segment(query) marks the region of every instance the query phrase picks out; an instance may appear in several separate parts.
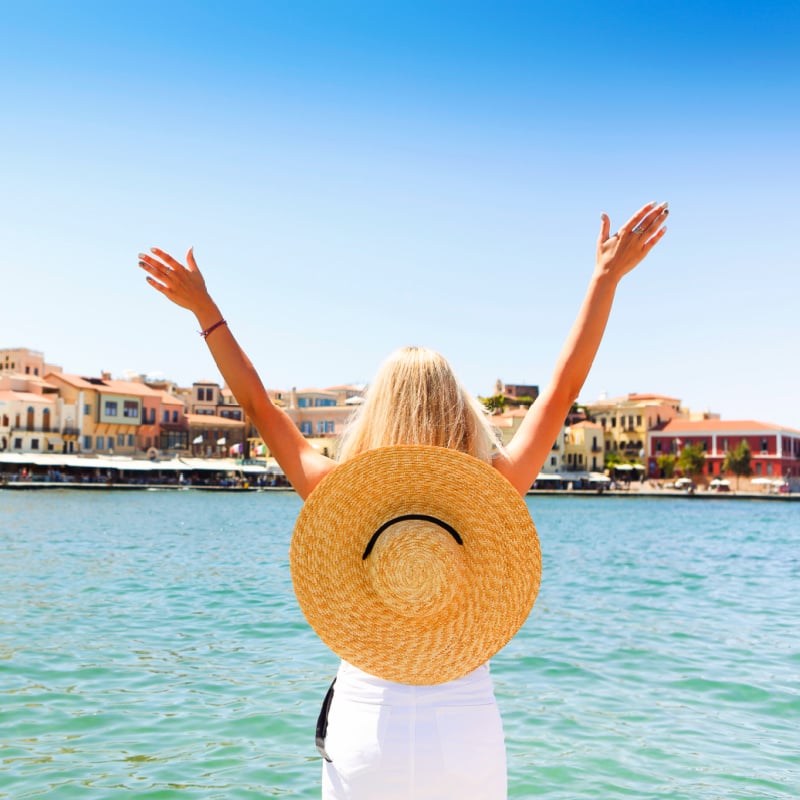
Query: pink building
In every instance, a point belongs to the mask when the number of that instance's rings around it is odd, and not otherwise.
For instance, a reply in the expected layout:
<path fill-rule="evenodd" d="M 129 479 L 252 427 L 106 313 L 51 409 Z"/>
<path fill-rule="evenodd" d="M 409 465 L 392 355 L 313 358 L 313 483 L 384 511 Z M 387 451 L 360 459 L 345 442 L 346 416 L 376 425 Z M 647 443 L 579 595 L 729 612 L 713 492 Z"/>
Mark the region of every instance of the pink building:
<path fill-rule="evenodd" d="M 712 477 L 722 475 L 722 465 L 728 452 L 733 450 L 745 439 L 750 447 L 753 477 L 796 479 L 800 474 L 800 431 L 775 425 L 754 421 L 731 421 L 715 419 L 694 421 L 683 419 L 672 419 L 661 431 L 652 431 L 649 436 L 648 471 L 651 476 L 658 475 L 657 458 L 668 453 L 676 455 L 687 445 L 699 445 L 705 453 L 705 474 Z"/>

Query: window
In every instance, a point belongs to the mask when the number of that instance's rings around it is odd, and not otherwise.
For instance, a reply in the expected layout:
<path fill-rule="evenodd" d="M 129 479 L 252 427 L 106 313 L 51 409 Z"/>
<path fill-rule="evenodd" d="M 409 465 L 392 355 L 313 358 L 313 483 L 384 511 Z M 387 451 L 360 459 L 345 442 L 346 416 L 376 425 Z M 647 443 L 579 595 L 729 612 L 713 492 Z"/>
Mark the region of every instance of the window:
<path fill-rule="evenodd" d="M 116 417 L 118 413 L 118 405 L 117 401 L 113 401 L 107 400 L 105 403 L 105 407 L 104 412 L 105 416 L 112 416 Z"/>
<path fill-rule="evenodd" d="M 43 415 L 42 428 L 43 432 L 49 432 L 50 428 L 50 410 L 46 408 L 43 411 Z"/>
<path fill-rule="evenodd" d="M 102 436 L 97 436 L 96 439 L 96 449 L 98 450 L 102 450 L 104 446 L 104 437 Z"/>
<path fill-rule="evenodd" d="M 762 438 L 761 441 L 761 450 L 764 454 L 768 451 L 768 441 L 766 438 Z"/>
<path fill-rule="evenodd" d="M 659 439 L 657 439 L 655 445 L 656 443 L 656 448 L 655 448 L 657 453 L 661 453 L 662 451 L 662 441 Z"/>
<path fill-rule="evenodd" d="M 173 410 L 172 415 L 172 420 L 173 424 L 178 422 L 178 417 L 179 415 L 177 410 Z"/>
<path fill-rule="evenodd" d="M 641 427 L 642 423 L 642 417 L 641 415 L 637 415 L 636 419 L 636 423 L 637 427 Z"/>
<path fill-rule="evenodd" d="M 309 407 L 309 400 L 308 398 L 300 397 L 302 398 L 298 398 L 298 407 L 300 408 L 304 408 Z"/>
<path fill-rule="evenodd" d="M 37 438 L 32 438 L 31 441 L 31 449 L 34 450 L 39 450 L 39 439 Z"/>
<path fill-rule="evenodd" d="M 134 445 L 134 435 L 132 434 L 128 434 L 127 439 L 127 443 L 128 447 L 133 447 Z"/>
<path fill-rule="evenodd" d="M 305 421 L 301 423 L 300 429 L 302 434 L 306 436 L 310 436 L 312 432 L 312 423 L 309 421 Z"/>
<path fill-rule="evenodd" d="M 87 450 L 91 450 L 92 448 L 92 437 L 90 436 L 84 436 L 83 439 L 83 446 L 82 444 L 83 449 Z"/>
<path fill-rule="evenodd" d="M 727 452 L 729 449 L 729 441 L 726 437 L 722 439 L 721 447 L 723 452 Z"/>
<path fill-rule="evenodd" d="M 123 417 L 129 418 L 138 419 L 139 415 L 139 404 L 135 401 L 125 400 L 123 410 Z"/>
<path fill-rule="evenodd" d="M 164 423 L 168 423 L 169 421 L 169 411 L 164 409 L 162 417 Z"/>
<path fill-rule="evenodd" d="M 92 413 L 91 410 L 91 404 L 85 404 L 84 407 L 84 415 L 88 416 Z"/>
<path fill-rule="evenodd" d="M 612 417 L 611 420 L 611 426 L 612 428 L 616 427 L 616 417 Z"/>
<path fill-rule="evenodd" d="M 121 434 L 117 434 L 117 446 L 120 447 L 124 447 L 125 439 L 125 435 L 120 433 Z"/>
<path fill-rule="evenodd" d="M 768 476 L 772 476 L 773 474 L 773 462 L 768 462 L 766 468 L 766 472 Z"/>
<path fill-rule="evenodd" d="M 20 438 L 15 438 L 14 441 L 14 449 L 21 450 L 22 448 L 22 439 Z"/>
<path fill-rule="evenodd" d="M 198 388 L 197 391 L 197 398 L 198 402 L 204 402 L 205 400 L 205 389 L 203 388 Z"/>

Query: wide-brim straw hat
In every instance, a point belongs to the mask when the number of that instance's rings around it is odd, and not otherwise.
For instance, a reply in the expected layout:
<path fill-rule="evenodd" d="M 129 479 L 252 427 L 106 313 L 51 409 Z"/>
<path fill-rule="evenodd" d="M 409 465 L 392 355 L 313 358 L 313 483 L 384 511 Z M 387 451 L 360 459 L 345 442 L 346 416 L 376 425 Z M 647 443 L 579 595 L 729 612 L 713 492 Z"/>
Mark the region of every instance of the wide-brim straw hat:
<path fill-rule="evenodd" d="M 495 467 L 452 449 L 413 445 L 386 447 L 368 451 L 335 467 L 310 494 L 296 522 L 290 549 L 291 574 L 298 602 L 308 622 L 326 645 L 345 661 L 377 677 L 400 683 L 429 686 L 462 677 L 489 660 L 508 643 L 528 617 L 537 595 L 541 574 L 541 556 L 536 530 L 524 500 Z"/>

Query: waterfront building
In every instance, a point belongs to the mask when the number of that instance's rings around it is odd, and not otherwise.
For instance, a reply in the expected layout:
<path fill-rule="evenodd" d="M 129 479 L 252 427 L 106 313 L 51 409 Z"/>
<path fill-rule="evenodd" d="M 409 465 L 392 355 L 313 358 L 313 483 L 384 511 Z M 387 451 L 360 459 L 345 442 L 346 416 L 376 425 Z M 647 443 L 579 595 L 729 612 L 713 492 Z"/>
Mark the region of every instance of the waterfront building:
<path fill-rule="evenodd" d="M 213 414 L 205 413 L 190 413 L 186 415 L 188 424 L 188 433 L 192 456 L 216 457 L 226 456 L 230 454 L 243 455 L 245 437 L 245 421 L 218 414 Z"/>
<path fill-rule="evenodd" d="M 0 348 L 0 375 L 14 373 L 30 377 L 43 377 L 47 372 L 60 371 L 60 367 L 46 363 L 42 352 L 26 348 Z"/>
<path fill-rule="evenodd" d="M 604 468 L 604 433 L 602 425 L 586 420 L 574 423 L 564 428 L 563 435 L 564 446 L 561 469 L 565 472 L 602 472 Z"/>
<path fill-rule="evenodd" d="M 672 419 L 689 417 L 689 412 L 681 406 L 679 399 L 657 394 L 631 393 L 621 397 L 609 398 L 603 397 L 594 402 L 586 403 L 585 407 L 590 420 L 600 425 L 603 433 L 602 441 L 604 454 L 615 453 L 622 462 L 642 462 L 649 449 L 648 438 L 651 432 L 659 430 Z"/>
<path fill-rule="evenodd" d="M 490 416 L 489 420 L 497 435 L 501 443 L 504 447 L 512 440 L 527 412 L 527 409 L 519 407 L 500 413 L 495 413 Z"/>
<path fill-rule="evenodd" d="M 714 419 L 697 420 L 675 419 L 667 423 L 662 430 L 651 433 L 648 455 L 648 470 L 651 475 L 658 475 L 657 458 L 666 454 L 679 455 L 682 449 L 690 444 L 700 446 L 705 456 L 703 474 L 711 478 L 723 476 L 722 466 L 728 452 L 735 450 L 742 441 L 747 441 L 751 452 L 752 478 L 786 479 L 795 482 L 800 478 L 800 431 L 776 425 L 751 420 L 737 421 Z"/>
<path fill-rule="evenodd" d="M 0 452 L 33 452 L 37 453 L 56 452 L 74 452 L 76 435 L 74 424 L 77 414 L 76 407 L 66 402 L 59 394 L 57 386 L 34 373 L 32 368 L 27 372 L 14 372 L 3 370 L 0 374 Z"/>
<path fill-rule="evenodd" d="M 140 452 L 165 449 L 185 450 L 188 445 L 188 426 L 180 399 L 162 390 L 154 389 L 137 380 L 114 380 L 107 371 L 99 377 L 86 377 L 59 372 L 47 374 L 46 379 L 56 386 L 65 404 L 75 409 L 75 421 L 71 426 L 77 445 L 76 450 L 85 453 L 134 455 Z"/>
<path fill-rule="evenodd" d="M 337 454 L 339 436 L 358 405 L 363 402 L 364 386 L 356 385 L 343 385 L 322 389 L 307 389 L 298 391 L 295 387 L 288 394 L 288 404 L 283 409 L 305 437 L 323 454 L 333 457 Z"/>

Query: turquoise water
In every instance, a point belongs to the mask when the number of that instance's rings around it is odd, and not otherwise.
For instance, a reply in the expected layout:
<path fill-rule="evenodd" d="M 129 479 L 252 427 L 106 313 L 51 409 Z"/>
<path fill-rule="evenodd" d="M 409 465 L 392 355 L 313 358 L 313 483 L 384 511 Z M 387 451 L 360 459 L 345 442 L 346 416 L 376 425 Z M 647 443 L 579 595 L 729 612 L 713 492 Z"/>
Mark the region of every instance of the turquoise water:
<path fill-rule="evenodd" d="M 308 629 L 291 593 L 287 561 L 288 539 L 301 502 L 291 493 L 126 492 L 95 494 L 50 490 L 43 492 L 0 492 L 0 798 L 183 800 L 193 798 L 319 797 L 320 766 L 312 736 L 320 702 L 337 662 Z M 635 798 L 785 800 L 800 798 L 800 504 L 739 501 L 545 497 L 528 499 L 543 544 L 544 574 L 539 600 L 525 627 L 491 665 L 508 738 L 510 797 L 564 800 Z"/>

